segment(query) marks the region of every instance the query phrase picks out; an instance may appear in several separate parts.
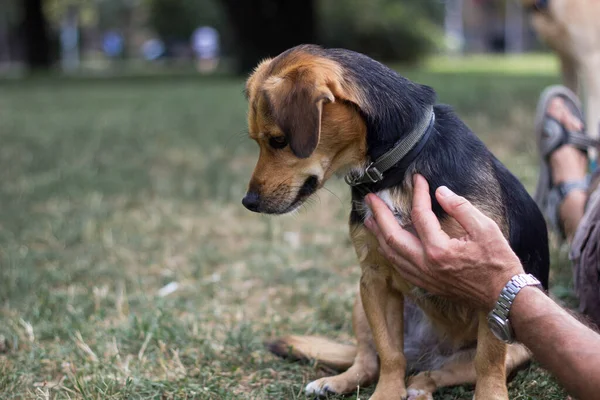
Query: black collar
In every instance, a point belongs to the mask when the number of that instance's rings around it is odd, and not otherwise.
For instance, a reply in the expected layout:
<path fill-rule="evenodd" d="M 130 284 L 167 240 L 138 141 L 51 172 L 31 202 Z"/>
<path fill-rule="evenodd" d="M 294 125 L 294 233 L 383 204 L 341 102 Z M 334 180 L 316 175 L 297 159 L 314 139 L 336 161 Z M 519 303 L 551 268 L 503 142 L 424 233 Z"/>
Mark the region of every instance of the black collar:
<path fill-rule="evenodd" d="M 435 122 L 435 114 L 432 106 L 427 115 L 418 126 L 401 140 L 391 149 L 374 161 L 369 164 L 360 175 L 351 173 L 345 176 L 345 182 L 352 187 L 356 189 L 363 195 L 371 192 L 375 192 L 384 188 L 392 186 L 402 180 L 407 169 L 420 153 L 428 141 L 434 128 Z M 392 173 L 384 174 L 388 171 Z"/>

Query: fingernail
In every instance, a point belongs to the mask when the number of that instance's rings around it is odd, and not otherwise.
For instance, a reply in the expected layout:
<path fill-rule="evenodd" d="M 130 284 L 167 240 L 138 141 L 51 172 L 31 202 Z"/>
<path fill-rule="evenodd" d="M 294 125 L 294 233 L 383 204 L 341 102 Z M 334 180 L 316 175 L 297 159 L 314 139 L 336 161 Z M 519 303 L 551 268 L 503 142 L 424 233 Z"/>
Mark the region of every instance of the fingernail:
<path fill-rule="evenodd" d="M 447 197 L 453 194 L 453 193 L 448 187 L 444 186 L 440 186 L 438 189 L 438 193 L 443 197 Z"/>
<path fill-rule="evenodd" d="M 417 184 L 416 183 L 417 178 L 417 174 L 414 174 L 412 177 L 413 185 Z"/>
<path fill-rule="evenodd" d="M 368 194 L 365 198 L 365 201 L 367 205 L 371 206 L 371 198 Z"/>
<path fill-rule="evenodd" d="M 367 228 L 371 229 L 373 224 L 373 220 L 372 217 L 367 217 L 369 218 L 365 219 L 364 225 L 365 224 Z"/>
<path fill-rule="evenodd" d="M 380 247 L 378 247 L 377 250 L 380 254 L 384 254 L 383 249 Z"/>

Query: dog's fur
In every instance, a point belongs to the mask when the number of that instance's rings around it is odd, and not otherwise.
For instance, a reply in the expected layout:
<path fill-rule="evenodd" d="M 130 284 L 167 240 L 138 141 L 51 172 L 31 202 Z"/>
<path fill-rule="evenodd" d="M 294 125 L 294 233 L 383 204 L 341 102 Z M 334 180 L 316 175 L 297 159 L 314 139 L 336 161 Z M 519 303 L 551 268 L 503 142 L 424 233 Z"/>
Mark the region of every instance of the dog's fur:
<path fill-rule="evenodd" d="M 295 209 L 335 173 L 361 168 L 391 148 L 421 121 L 436 100 L 433 89 L 412 82 L 379 63 L 361 54 L 346 50 L 305 45 L 293 48 L 272 59 L 261 62 L 247 82 L 249 135 L 260 145 L 260 154 L 244 203 L 251 210 L 264 213 L 282 214 Z M 493 336 L 488 327 L 485 312 L 427 294 L 404 281 L 377 251 L 377 240 L 362 225 L 368 210 L 359 191 L 353 188 L 350 233 L 362 270 L 360 289 L 353 311 L 353 324 L 358 346 L 339 345 L 320 338 L 290 336 L 270 343 L 271 350 L 279 355 L 315 359 L 321 363 L 346 372 L 310 383 L 306 391 L 321 394 L 328 392 L 346 393 L 379 380 L 373 399 L 429 398 L 437 387 L 476 382 L 476 397 L 480 399 L 507 399 L 506 374 L 529 359 L 529 352 L 520 345 L 507 346 Z M 368 187 L 388 204 L 403 226 L 411 228 L 412 175 L 417 172 L 425 176 L 433 190 L 443 184 L 469 200 L 497 222 L 527 271 L 534 274 L 547 287 L 549 262 L 546 226 L 543 217 L 523 187 L 446 105 L 436 105 L 434 129 L 426 145 L 407 171 L 388 170 L 384 180 Z M 434 210 L 446 232 L 455 238 L 463 233 L 462 228 L 444 212 L 432 196 Z M 410 379 L 407 392 L 403 378 L 407 370 L 420 373 Z"/>
<path fill-rule="evenodd" d="M 563 83 L 576 93 L 581 93 L 580 86 L 582 87 L 586 105 L 586 124 L 590 136 L 598 138 L 600 134 L 600 25 L 597 21 L 600 17 L 600 2 L 596 0 L 550 0 L 548 9 L 531 13 L 531 23 L 539 37 L 553 49 L 560 59 Z M 535 0 L 521 0 L 526 7 L 531 7 Z"/>

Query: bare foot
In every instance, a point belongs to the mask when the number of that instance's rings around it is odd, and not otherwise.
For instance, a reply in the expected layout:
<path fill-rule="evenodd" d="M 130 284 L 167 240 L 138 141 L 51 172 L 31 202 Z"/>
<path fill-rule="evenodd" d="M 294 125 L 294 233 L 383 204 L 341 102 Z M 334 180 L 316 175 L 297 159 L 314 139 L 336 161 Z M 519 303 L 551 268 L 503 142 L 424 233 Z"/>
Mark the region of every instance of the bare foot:
<path fill-rule="evenodd" d="M 550 164 L 552 171 L 553 183 L 558 184 L 563 182 L 583 179 L 586 175 L 588 158 L 579 150 L 571 145 L 564 145 L 552 153 L 550 157 Z M 564 102 L 562 98 L 558 97 L 552 99 L 547 109 L 547 113 L 565 126 L 568 130 L 579 131 L 583 130 L 583 123 L 576 117 L 571 112 Z"/>

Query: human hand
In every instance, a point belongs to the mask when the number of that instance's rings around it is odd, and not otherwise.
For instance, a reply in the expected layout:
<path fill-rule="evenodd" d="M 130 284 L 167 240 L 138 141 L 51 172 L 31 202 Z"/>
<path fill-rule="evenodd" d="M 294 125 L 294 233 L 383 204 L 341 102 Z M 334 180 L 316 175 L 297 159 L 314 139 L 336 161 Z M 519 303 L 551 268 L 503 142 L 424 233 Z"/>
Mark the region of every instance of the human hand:
<path fill-rule="evenodd" d="M 506 240 L 497 224 L 485 215 L 464 198 L 457 195 L 445 186 L 440 187 L 435 191 L 436 198 L 443 209 L 461 225 L 465 232 L 461 237 L 451 238 L 442 229 L 440 223 L 432 210 L 428 183 L 422 175 L 414 175 L 412 222 L 419 237 L 417 237 L 400 226 L 386 204 L 374 194 L 369 194 L 366 198 L 367 203 L 374 215 L 365 221 L 366 227 L 377 237 L 381 251 L 407 281 L 434 294 L 448 297 L 487 310 L 492 309 L 503 287 L 515 275 L 524 272 L 520 261 Z"/>

